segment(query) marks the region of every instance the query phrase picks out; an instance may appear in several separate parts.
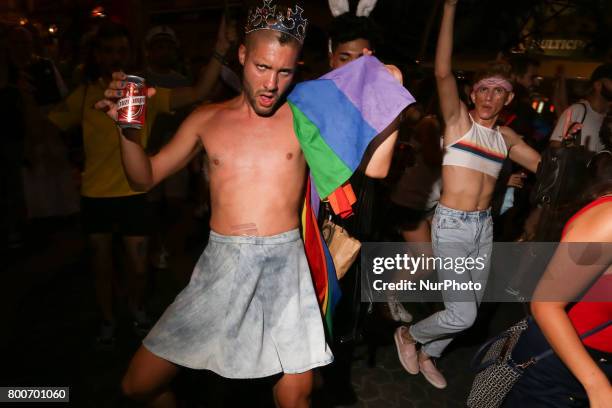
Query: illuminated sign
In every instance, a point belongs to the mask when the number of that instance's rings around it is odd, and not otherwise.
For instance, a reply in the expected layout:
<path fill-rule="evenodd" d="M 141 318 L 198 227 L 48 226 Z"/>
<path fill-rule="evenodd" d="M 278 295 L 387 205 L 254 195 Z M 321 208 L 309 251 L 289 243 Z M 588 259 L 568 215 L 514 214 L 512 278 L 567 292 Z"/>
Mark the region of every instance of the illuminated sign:
<path fill-rule="evenodd" d="M 578 39 L 544 39 L 539 42 L 540 49 L 547 55 L 572 57 L 582 55 L 586 49 L 587 44 L 586 41 Z"/>
<path fill-rule="evenodd" d="M 585 48 L 586 42 L 581 40 L 559 39 L 546 39 L 541 41 L 540 46 L 543 50 L 565 50 L 570 51 L 581 50 Z"/>

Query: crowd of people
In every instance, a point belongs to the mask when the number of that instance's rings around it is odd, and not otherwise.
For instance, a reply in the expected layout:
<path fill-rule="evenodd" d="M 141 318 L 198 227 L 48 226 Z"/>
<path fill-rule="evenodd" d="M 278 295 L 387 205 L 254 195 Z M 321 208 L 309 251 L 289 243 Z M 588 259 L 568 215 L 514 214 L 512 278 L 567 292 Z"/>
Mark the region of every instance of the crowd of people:
<path fill-rule="evenodd" d="M 177 406 L 171 382 L 181 367 L 212 371 L 226 378 L 257 378 L 278 375 L 273 396 L 278 407 L 308 407 L 316 368 L 344 402 L 356 399 L 350 385 L 350 368 L 368 304 L 360 299 L 361 264 L 356 261 L 339 283 L 344 293 L 334 316 L 334 337 L 326 333 L 300 231 L 300 215 L 309 167 L 294 129 L 294 113 L 284 98 L 300 77 L 299 63 L 308 29 L 300 7 L 274 9 L 268 0 L 250 13 L 243 33 L 237 22 L 223 17 L 209 62 L 190 74 L 179 59 L 181 42 L 170 26 L 152 26 L 143 41 L 144 63 L 139 69 L 131 64 L 137 51 L 125 26 L 112 20 L 98 23 L 84 47 L 83 60 L 61 74 L 58 61 L 47 57 L 34 29 L 22 26 L 0 26 L 0 88 L 5 131 L 2 140 L 2 244 L 15 249 L 27 244 L 27 225 L 34 219 L 78 214 L 87 243 L 101 325 L 94 341 L 99 348 L 112 348 L 117 336 L 115 238 L 120 238 L 127 275 L 128 308 L 135 332 L 144 338 L 122 381 L 124 395 L 161 407 Z M 539 60 L 522 54 L 498 59 L 479 72 L 455 74 L 452 64 L 456 0 L 445 0 L 432 72 L 417 78 L 393 65 L 384 66 L 393 78 L 416 96 L 417 102 L 409 106 L 372 143 L 361 165 L 349 180 L 356 197 L 352 216 L 344 219 L 322 202 L 319 219 L 332 219 L 360 241 L 392 240 L 430 244 L 431 255 L 438 257 L 491 256 L 494 241 L 612 242 L 612 63 L 601 64 L 590 75 L 587 92 L 577 98 L 568 94 L 561 76 L 550 98 L 557 108 L 555 117 L 542 117 L 532 107 L 531 94 L 538 81 Z M 503 406 L 612 406 L 612 327 L 605 328 L 583 341 L 580 336 L 612 318 L 612 300 L 593 302 L 531 302 L 533 321 L 518 342 L 515 353 L 524 359 L 550 346 L 556 353 L 527 372 L 508 394 Z M 422 374 L 431 385 L 442 390 L 448 382 L 435 363 L 451 342 L 475 323 L 485 291 L 474 290 L 467 301 L 443 296 L 443 308 L 415 323 L 409 306 L 390 295 L 384 306 L 397 327 L 393 337 L 402 366 L 411 375 Z M 149 269 L 166 268 L 186 250 L 185 224 L 197 216 L 210 221 L 209 243 L 189 275 L 177 277 L 185 287 L 156 323 L 147 310 Z M 381 39 L 377 25 L 368 17 L 368 6 L 360 4 L 358 13 L 335 9 L 328 40 L 329 72 L 374 54 Z M 604 254 L 604 263 L 569 266 L 554 258 L 549 268 L 565 269 L 577 293 L 612 293 L 612 254 Z M 146 120 L 141 130 L 117 128 L 117 102 L 127 85 L 126 73 L 143 76 L 147 84 Z M 581 154 L 553 176 L 542 171 L 554 152 L 572 147 Z M 490 268 L 459 274 L 443 268 L 436 271 L 438 278 L 481 282 L 485 287 Z M 575 187 L 562 193 L 542 185 L 542 179 Z M 546 187 L 548 200 L 533 200 Z M 547 290 L 544 278 L 535 292 Z"/>

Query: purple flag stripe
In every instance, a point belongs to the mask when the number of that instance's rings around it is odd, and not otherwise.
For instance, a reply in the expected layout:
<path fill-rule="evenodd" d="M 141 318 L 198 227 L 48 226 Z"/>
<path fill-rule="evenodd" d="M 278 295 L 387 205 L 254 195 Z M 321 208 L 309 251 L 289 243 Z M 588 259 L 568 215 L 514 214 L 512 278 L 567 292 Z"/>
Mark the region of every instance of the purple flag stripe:
<path fill-rule="evenodd" d="M 396 118 L 406 106 L 415 102 L 414 97 L 403 87 L 396 80 L 379 60 L 370 56 L 364 56 L 352 62 L 321 77 L 321 79 L 331 79 L 361 113 L 366 122 L 380 134 L 389 124 L 389 118 Z"/>

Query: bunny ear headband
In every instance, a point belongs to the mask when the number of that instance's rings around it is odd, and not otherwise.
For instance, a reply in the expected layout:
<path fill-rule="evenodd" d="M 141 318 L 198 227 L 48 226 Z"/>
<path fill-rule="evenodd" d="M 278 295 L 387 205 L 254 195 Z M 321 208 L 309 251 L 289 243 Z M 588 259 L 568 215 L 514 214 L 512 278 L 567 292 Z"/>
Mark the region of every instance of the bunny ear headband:
<path fill-rule="evenodd" d="M 328 0 L 330 9 L 333 16 L 336 17 L 350 11 L 349 0 Z M 356 15 L 359 17 L 366 17 L 370 15 L 374 8 L 378 0 L 360 0 L 357 7 Z"/>
<path fill-rule="evenodd" d="M 334 17 L 337 17 L 350 11 L 349 0 L 328 0 L 329 5 L 331 12 Z M 357 7 L 356 16 L 361 17 L 368 17 L 373 10 L 376 5 L 377 0 L 360 0 Z M 330 54 L 332 51 L 332 43 L 330 38 L 328 43 L 328 47 Z"/>

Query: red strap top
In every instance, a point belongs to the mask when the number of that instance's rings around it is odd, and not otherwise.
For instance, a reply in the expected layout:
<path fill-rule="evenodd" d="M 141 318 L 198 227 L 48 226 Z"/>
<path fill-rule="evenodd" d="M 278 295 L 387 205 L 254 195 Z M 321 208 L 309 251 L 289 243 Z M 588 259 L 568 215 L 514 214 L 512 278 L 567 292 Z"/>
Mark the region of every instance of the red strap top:
<path fill-rule="evenodd" d="M 608 297 L 612 294 L 612 274 L 600 276 L 584 295 L 582 299 L 571 308 L 568 314 L 573 325 L 580 335 L 612 319 L 612 302 L 590 302 L 589 299 L 601 299 Z M 584 344 L 589 347 L 603 352 L 612 353 L 612 326 L 609 327 L 585 339 Z M 605 196 L 594 201 L 580 210 L 567 222 L 563 231 L 563 237 L 567 232 L 568 226 L 584 213 L 596 206 L 608 202 L 612 202 L 612 196 Z"/>

